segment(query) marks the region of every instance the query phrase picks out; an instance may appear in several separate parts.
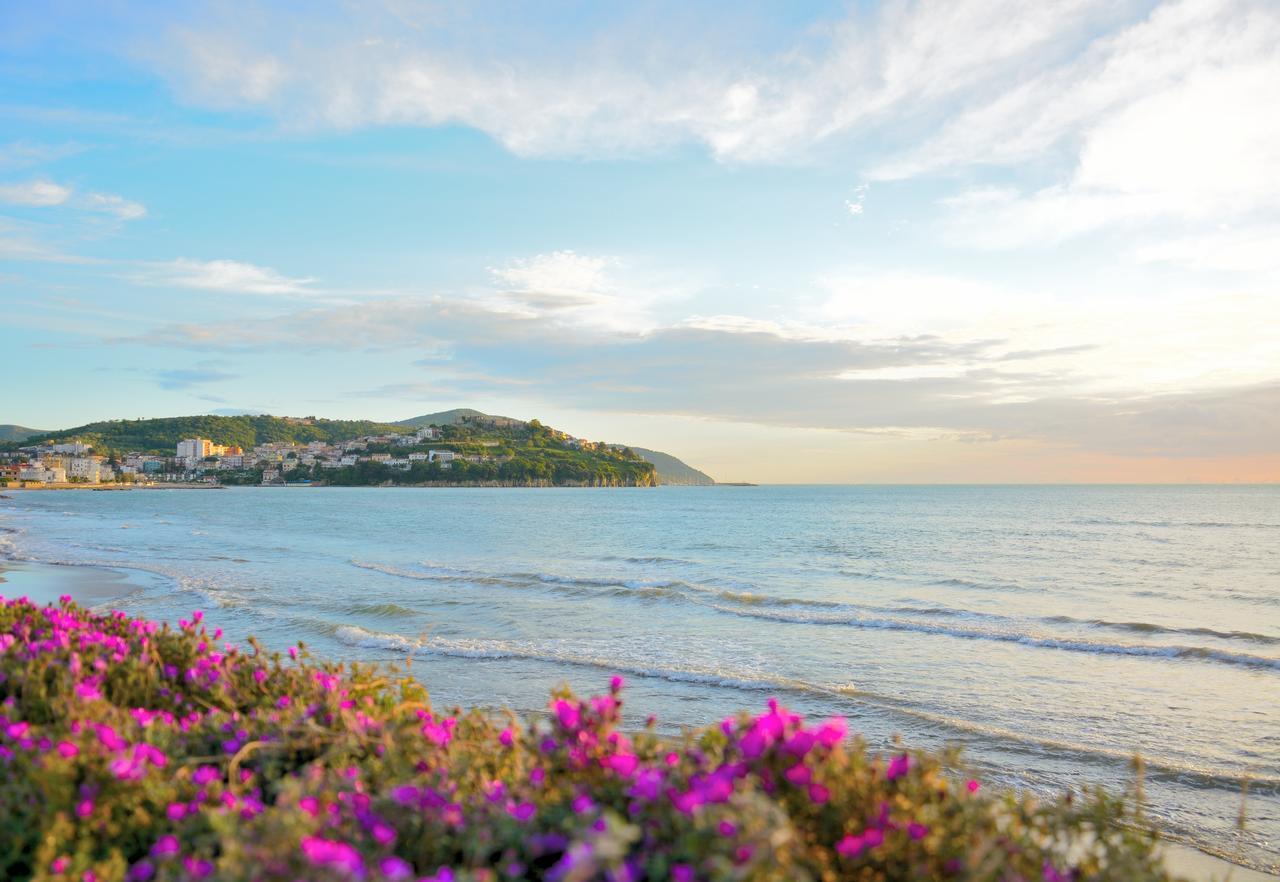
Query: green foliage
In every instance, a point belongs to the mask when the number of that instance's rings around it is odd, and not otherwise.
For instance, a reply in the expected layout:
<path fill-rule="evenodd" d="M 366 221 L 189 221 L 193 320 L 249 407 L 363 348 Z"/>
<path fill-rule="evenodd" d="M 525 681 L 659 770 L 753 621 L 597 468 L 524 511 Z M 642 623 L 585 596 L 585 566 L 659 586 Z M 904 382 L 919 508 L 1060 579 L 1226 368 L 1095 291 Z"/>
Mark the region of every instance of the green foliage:
<path fill-rule="evenodd" d="M 270 416 L 222 416 L 205 415 L 199 416 L 97 422 L 29 438 L 25 443 L 74 439 L 92 443 L 98 452 L 136 452 L 173 455 L 176 443 L 187 438 L 207 438 L 218 444 L 241 447 L 247 450 L 255 445 L 275 441 L 297 443 L 316 441 L 333 442 L 350 440 L 363 435 L 404 433 L 404 427 L 376 422 L 286 418 Z"/>
<path fill-rule="evenodd" d="M 179 880 L 498 882 L 502 880 L 812 882 L 913 880 L 1163 882 L 1169 878 L 1126 802 L 1099 792 L 1051 803 L 985 790 L 955 772 L 956 757 L 913 752 L 877 756 L 846 735 L 843 720 L 812 726 L 777 705 L 676 739 L 620 731 L 622 679 L 615 677 L 607 694 L 580 701 L 564 691 L 553 696 L 545 717 L 436 710 L 421 685 L 401 671 L 315 662 L 305 655 L 225 646 L 194 617 L 175 629 L 120 614 L 94 615 L 65 600 L 56 608 L 10 600 L 0 605 L 0 879 L 172 882 Z"/>

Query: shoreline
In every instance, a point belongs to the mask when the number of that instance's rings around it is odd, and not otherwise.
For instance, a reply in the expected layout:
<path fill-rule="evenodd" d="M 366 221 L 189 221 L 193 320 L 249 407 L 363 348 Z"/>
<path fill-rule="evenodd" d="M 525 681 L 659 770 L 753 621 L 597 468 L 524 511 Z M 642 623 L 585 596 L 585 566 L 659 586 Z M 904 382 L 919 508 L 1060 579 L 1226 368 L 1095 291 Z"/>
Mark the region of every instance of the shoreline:
<path fill-rule="evenodd" d="M 35 486 L 15 487 L 0 487 L 0 498 L 9 493 L 61 491 L 92 491 L 113 492 L 150 490 L 225 489 L 226 485 L 197 482 L 167 482 L 165 483 L 137 484 L 87 484 L 75 483 L 43 484 Z"/>
<path fill-rule="evenodd" d="M 61 595 L 70 595 L 75 602 L 90 608 L 104 606 L 144 587 L 138 578 L 144 572 L 122 567 L 118 569 L 105 566 L 78 564 L 57 564 L 0 558 L 0 596 L 12 598 L 25 596 L 39 604 L 57 604 Z M 1172 872 L 1193 882 L 1280 882 L 1280 875 L 1246 866 L 1180 841 L 1165 838 L 1160 845 L 1166 864 Z"/>

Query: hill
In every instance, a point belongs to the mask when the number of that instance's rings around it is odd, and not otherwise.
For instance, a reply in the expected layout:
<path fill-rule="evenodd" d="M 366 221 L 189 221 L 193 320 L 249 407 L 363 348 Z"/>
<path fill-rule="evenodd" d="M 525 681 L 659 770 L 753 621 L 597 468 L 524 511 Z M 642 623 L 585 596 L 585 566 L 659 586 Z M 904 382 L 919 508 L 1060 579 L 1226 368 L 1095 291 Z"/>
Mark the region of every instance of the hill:
<path fill-rule="evenodd" d="M 196 416 L 133 420 L 102 421 L 24 438 L 27 443 L 73 439 L 85 440 L 100 451 L 131 451 L 172 454 L 178 441 L 188 438 L 208 438 L 217 444 L 238 446 L 247 449 L 257 444 L 275 441 L 302 443 L 313 441 L 335 442 L 353 439 L 364 435 L 405 432 L 404 427 L 369 421 L 353 421 L 256 415 L 224 416 L 202 415 Z"/>
<path fill-rule="evenodd" d="M 394 425 L 412 428 L 419 428 L 433 425 L 437 426 L 458 425 L 469 422 L 505 427 L 512 427 L 524 425 L 526 421 L 503 416 L 491 415 L 469 408 L 456 408 L 449 410 L 423 415 L 396 422 Z"/>
<path fill-rule="evenodd" d="M 0 424 L 0 442 L 19 442 L 24 441 L 28 438 L 33 436 L 45 434 L 48 430 L 34 429 L 18 425 L 8 424 Z"/>
<path fill-rule="evenodd" d="M 632 446 L 631 449 L 643 459 L 654 464 L 660 485 L 694 485 L 703 486 L 716 484 L 715 480 L 703 472 L 688 465 L 679 459 L 668 454 Z"/>

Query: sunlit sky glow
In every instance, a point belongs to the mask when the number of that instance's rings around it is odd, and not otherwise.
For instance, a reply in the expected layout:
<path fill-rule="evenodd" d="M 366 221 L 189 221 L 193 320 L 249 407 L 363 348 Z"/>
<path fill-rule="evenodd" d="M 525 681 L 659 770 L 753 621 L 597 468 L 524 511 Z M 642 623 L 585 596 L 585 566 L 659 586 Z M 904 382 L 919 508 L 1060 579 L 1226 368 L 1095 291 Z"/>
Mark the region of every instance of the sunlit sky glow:
<path fill-rule="evenodd" d="M 0 422 L 54 429 L 98 419 L 244 411 L 394 420 L 460 405 L 543 421 L 579 435 L 666 450 L 726 481 L 1280 481 L 1280 6 L 1269 0 L 809 3 L 490 4 L 377 0 L 364 3 L 13 3 L 0 12 Z"/>

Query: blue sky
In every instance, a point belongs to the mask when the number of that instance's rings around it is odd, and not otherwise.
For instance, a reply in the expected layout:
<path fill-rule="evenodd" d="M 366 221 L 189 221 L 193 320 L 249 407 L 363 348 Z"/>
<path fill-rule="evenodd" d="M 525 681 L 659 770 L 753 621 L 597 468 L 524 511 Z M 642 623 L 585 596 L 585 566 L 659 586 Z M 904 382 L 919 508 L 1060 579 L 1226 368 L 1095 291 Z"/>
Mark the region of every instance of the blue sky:
<path fill-rule="evenodd" d="M 0 421 L 54 428 L 105 418 L 244 411 L 396 419 L 457 405 L 540 419 L 578 434 L 670 450 L 723 479 L 794 481 L 1280 480 L 1280 167 L 1280 10 L 1270 2 L 853 3 L 458 4 L 391 1 L 360 3 L 14 3 L 0 10 L 0 363 L 5 379 Z"/>

